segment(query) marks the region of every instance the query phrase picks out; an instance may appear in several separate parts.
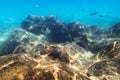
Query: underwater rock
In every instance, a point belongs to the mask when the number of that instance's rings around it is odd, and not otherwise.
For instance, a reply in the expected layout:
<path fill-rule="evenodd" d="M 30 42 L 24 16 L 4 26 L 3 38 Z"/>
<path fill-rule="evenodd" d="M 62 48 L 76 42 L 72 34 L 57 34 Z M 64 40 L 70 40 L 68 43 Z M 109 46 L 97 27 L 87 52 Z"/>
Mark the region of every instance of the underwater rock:
<path fill-rule="evenodd" d="M 75 42 L 80 46 L 84 48 L 93 52 L 94 52 L 92 48 L 93 48 L 93 43 L 96 43 L 92 40 L 98 38 L 99 41 L 101 37 L 103 37 L 102 31 L 103 33 L 103 31 L 95 26 L 85 27 L 85 26 L 78 23 L 79 22 L 75 22 L 69 23 L 67 24 L 61 21 L 57 20 L 56 16 L 52 15 L 48 17 L 46 17 L 32 16 L 28 16 L 21 24 L 21 28 L 22 28 L 36 35 L 37 36 L 41 34 L 42 34 L 46 37 L 46 41 L 49 43 L 60 43 L 71 42 Z M 33 30 L 34 28 L 39 31 L 35 31 Z M 38 25 L 37 27 L 34 25 Z M 32 28 L 29 27 L 33 26 L 32 27 Z M 25 22 L 28 21 L 27 23 Z M 38 32 L 37 34 L 35 33 Z M 91 42 L 90 40 L 91 38 Z M 40 28 L 37 28 L 38 27 Z"/>
<path fill-rule="evenodd" d="M 86 49 L 88 49 L 89 45 L 88 46 L 89 42 L 88 39 L 86 33 L 87 35 L 87 31 L 84 26 L 80 24 L 77 22 L 72 22 L 74 23 L 69 23 L 67 27 L 68 27 L 70 39 L 73 43 L 75 41 L 77 44 L 78 45 Z"/>
<path fill-rule="evenodd" d="M 101 50 L 97 56 L 101 59 L 99 60 L 111 60 L 115 59 L 120 58 L 120 42 L 114 42 L 114 43 L 107 45 L 103 47 L 102 52 Z"/>
<path fill-rule="evenodd" d="M 81 72 L 81 71 L 75 68 L 74 69 L 74 65 L 70 66 L 70 64 L 68 63 L 61 62 L 56 60 L 52 60 L 52 59 L 48 57 L 50 56 L 44 56 L 43 58 L 43 55 L 33 54 L 35 55 L 31 54 L 14 54 L 10 55 L 2 56 L 0 58 L 0 79 L 3 80 L 91 80 L 85 76 Z"/>
<path fill-rule="evenodd" d="M 57 19 L 57 17 L 53 15 L 48 16 L 50 17 L 46 17 L 46 22 L 51 24 L 52 23 L 56 23 Z"/>
<path fill-rule="evenodd" d="M 101 29 L 95 25 L 90 25 L 92 26 L 89 26 L 86 28 L 88 33 L 88 36 L 92 38 L 98 38 L 98 35 L 100 39 L 102 35 L 103 36 L 105 36 L 101 34 L 104 34 L 104 30 Z"/>
<path fill-rule="evenodd" d="M 110 30 L 106 29 L 101 29 L 98 27 L 94 25 L 93 25 L 86 27 L 87 33 L 87 38 L 89 42 L 89 45 L 90 49 L 88 49 L 94 53 L 97 53 L 101 51 L 104 47 L 105 46 L 110 44 L 116 41 L 119 42 L 120 40 L 119 38 L 113 38 L 111 35 Z"/>
<path fill-rule="evenodd" d="M 15 54 L 18 53 L 16 54 L 25 53 L 27 52 L 27 48 L 26 47 L 22 45 L 19 45 L 15 47 L 12 53 L 13 54 Z"/>
<path fill-rule="evenodd" d="M 23 31 L 26 31 L 27 34 L 32 34 L 32 36 L 36 37 L 36 39 L 39 43 L 39 41 L 41 42 L 56 43 L 54 44 L 59 43 L 74 42 L 78 45 L 89 51 L 94 52 L 92 53 L 96 53 L 100 51 L 104 44 L 106 45 L 106 43 L 115 41 L 116 39 L 112 40 L 114 39 L 108 39 L 108 34 L 104 32 L 104 30 L 98 28 L 97 26 L 93 25 L 87 27 L 78 23 L 79 22 L 72 22 L 67 24 L 61 21 L 57 20 L 56 16 L 52 15 L 48 17 L 41 16 L 40 18 L 40 16 L 30 15 L 25 18 L 21 24 L 21 28 L 25 30 Z M 16 46 L 21 44 L 22 43 L 19 41 L 20 42 L 20 43 L 15 43 L 16 41 L 14 41 L 14 44 L 15 47 L 7 52 L 7 53 L 5 51 L 5 55 L 6 54 L 12 53 L 12 52 L 15 48 Z M 20 47 L 22 46 L 18 47 L 20 49 L 17 53 L 21 52 L 22 50 L 25 51 L 23 48 L 24 46 L 23 44 L 21 50 Z M 43 36 L 44 38 L 44 40 L 43 41 L 39 40 L 40 36 Z M 13 44 L 9 44 L 12 42 L 7 42 L 6 40 L 6 44 L 8 44 L 13 45 Z M 18 40 L 20 40 L 20 39 L 22 35 L 26 36 L 23 34 L 19 36 L 19 38 Z M 13 33 L 14 35 L 17 33 Z M 28 39 L 26 38 L 27 39 L 23 41 L 25 41 Z M 20 31 L 19 35 L 21 33 Z M 31 39 L 29 36 L 28 37 Z M 16 39 L 17 40 L 17 37 Z"/>
<path fill-rule="evenodd" d="M 102 50 L 97 54 L 96 55 L 96 59 L 95 63 L 91 65 L 88 69 L 87 75 L 90 77 L 94 77 L 96 79 L 101 80 L 105 80 L 103 79 L 108 80 L 119 80 L 120 78 L 119 74 L 120 76 L 120 42 L 114 42 L 114 43 L 104 46 Z"/>
<path fill-rule="evenodd" d="M 102 61 L 94 63 L 91 67 L 89 67 L 87 75 L 92 78 L 96 80 L 119 80 L 120 78 L 119 74 L 120 76 L 120 63 L 119 65 L 120 60 L 118 61 Z"/>
<path fill-rule="evenodd" d="M 47 17 L 32 16 L 28 16 L 21 24 L 21 28 L 17 29 L 14 30 L 9 36 L 0 46 L 0 80 L 119 80 L 120 78 L 120 39 L 117 40 L 115 37 L 119 35 L 119 24 L 116 24 L 115 27 L 111 27 L 110 29 L 104 30 L 100 29 L 96 26 L 92 25 L 88 27 L 86 27 L 76 22 L 69 23 L 67 24 L 61 21 L 57 20 L 57 18 L 53 15 Z M 116 27 L 118 29 L 113 29 Z M 53 43 L 58 43 L 56 44 L 51 44 Z M 116 41 L 118 42 L 113 42 Z"/>
<path fill-rule="evenodd" d="M 61 45 L 65 47 L 63 48 L 67 51 L 65 52 L 68 52 L 70 56 L 76 58 L 74 59 L 78 60 L 78 63 L 80 59 L 85 60 L 86 60 L 87 63 L 87 59 L 88 60 L 95 55 L 91 52 L 85 49 L 78 45 L 74 42 L 71 43 L 70 43 L 65 44 Z M 82 62 L 81 60 L 80 62 Z M 85 64 L 85 61 L 84 62 Z"/>
<path fill-rule="evenodd" d="M 87 38 L 87 36 L 83 35 L 79 36 L 76 40 L 77 45 L 78 45 L 86 49 L 87 50 L 89 50 L 90 49 L 89 42 Z"/>
<path fill-rule="evenodd" d="M 72 40 L 75 40 L 73 39 L 79 36 L 83 35 L 87 32 L 86 31 L 83 25 L 82 25 L 77 22 L 74 22 L 70 23 L 67 25 L 69 32 L 70 35 Z"/>
<path fill-rule="evenodd" d="M 53 43 L 59 43 L 64 42 L 69 40 L 69 37 L 67 36 L 68 34 L 68 30 L 65 23 L 61 21 L 58 21 L 56 17 L 52 15 L 48 17 L 31 16 L 28 16 L 21 24 L 21 28 L 22 28 L 36 35 L 38 35 L 43 34 L 47 36 L 47 41 Z"/>
<path fill-rule="evenodd" d="M 95 54 L 96 54 L 102 50 L 105 44 L 106 46 L 106 43 L 102 42 L 101 43 L 97 42 L 91 42 L 90 46 L 89 44 L 90 48 L 90 51 L 94 53 Z"/>
<path fill-rule="evenodd" d="M 20 80 L 30 80 L 28 79 L 35 80 L 91 80 L 87 77 L 85 72 L 88 66 L 91 62 L 90 58 L 93 56 L 92 54 L 81 47 L 75 44 L 69 44 L 71 43 L 58 45 L 46 44 L 44 45 L 37 41 L 31 41 L 33 42 L 29 42 L 22 45 L 18 45 L 16 49 L 14 50 L 14 54 L 10 54 L 5 56 L 0 56 L 0 79 L 5 80 L 9 79 L 10 80 L 15 80 L 13 79 Z"/>
<path fill-rule="evenodd" d="M 39 39 L 35 36 L 33 34 L 29 33 L 22 29 L 18 28 L 19 29 L 16 29 L 13 31 L 12 32 L 8 38 L 0 45 L 0 55 L 4 55 L 13 53 L 13 52 L 17 46 L 22 45 L 28 44 L 33 41 L 37 41 L 38 40 L 39 42 Z M 23 51 L 25 52 L 24 48 Z"/>
<path fill-rule="evenodd" d="M 120 37 L 120 23 L 118 23 L 114 25 L 109 29 L 110 32 L 108 33 L 112 35 L 109 36 L 116 38 L 116 37 Z"/>
<path fill-rule="evenodd" d="M 38 41 L 31 41 L 31 42 L 26 44 L 22 44 L 17 46 L 16 47 L 14 50 L 12 54 L 24 54 L 22 53 L 27 54 L 40 54 L 41 51 L 45 48 L 45 44 Z"/>
<path fill-rule="evenodd" d="M 102 41 L 101 42 L 100 44 L 100 40 L 102 40 L 103 39 L 105 35 L 104 34 L 104 30 L 100 29 L 96 26 L 95 25 L 87 26 L 82 25 L 76 22 L 72 22 L 74 23 L 69 23 L 68 26 L 68 28 L 70 36 L 72 42 L 76 42 L 76 44 L 87 50 L 92 52 L 95 53 L 99 52 L 103 46 L 101 45 L 104 45 Z"/>
<path fill-rule="evenodd" d="M 45 21 L 45 17 L 42 16 L 42 17 L 37 16 L 33 15 L 32 16 L 30 15 L 26 17 L 25 20 L 23 20 L 21 24 L 21 28 L 27 30 L 27 31 L 35 34 L 35 35 L 44 34 L 46 27 Z"/>
<path fill-rule="evenodd" d="M 69 41 L 70 37 L 69 39 L 68 32 L 68 28 L 67 28 L 65 23 L 61 21 L 57 21 L 57 19 L 55 22 L 55 19 L 51 20 L 52 17 L 48 17 L 46 20 L 47 27 L 46 32 L 46 34 L 48 42 L 53 43 L 62 43 L 68 41 Z"/>
<path fill-rule="evenodd" d="M 42 50 L 40 54 L 45 55 L 46 54 L 54 59 L 57 59 L 64 62 L 69 63 L 70 62 L 69 57 L 69 56 L 65 50 L 60 47 L 53 45 L 46 45 L 44 49 Z"/>

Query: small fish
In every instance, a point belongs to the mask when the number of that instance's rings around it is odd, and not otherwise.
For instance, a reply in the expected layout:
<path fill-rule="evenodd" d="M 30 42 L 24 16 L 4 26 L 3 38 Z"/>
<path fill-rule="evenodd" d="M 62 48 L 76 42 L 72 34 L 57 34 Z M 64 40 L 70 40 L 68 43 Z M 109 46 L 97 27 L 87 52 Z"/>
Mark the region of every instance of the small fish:
<path fill-rule="evenodd" d="M 92 12 L 91 11 L 90 16 L 94 16 L 98 14 L 100 12 L 98 12 L 94 11 L 96 12 Z"/>
<path fill-rule="evenodd" d="M 101 14 L 97 16 L 101 17 L 99 18 L 101 18 L 105 17 Z"/>

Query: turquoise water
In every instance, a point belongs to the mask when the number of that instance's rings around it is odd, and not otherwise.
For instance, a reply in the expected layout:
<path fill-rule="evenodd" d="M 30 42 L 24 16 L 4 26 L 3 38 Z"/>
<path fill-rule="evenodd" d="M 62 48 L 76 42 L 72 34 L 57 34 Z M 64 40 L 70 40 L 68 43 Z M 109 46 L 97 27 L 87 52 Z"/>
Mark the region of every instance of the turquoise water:
<path fill-rule="evenodd" d="M 9 30 L 15 28 L 13 27 L 18 27 L 23 19 L 28 15 L 33 15 L 48 16 L 52 14 L 53 15 L 55 15 L 59 18 L 57 19 L 63 20 L 67 22 L 77 21 L 81 23 L 81 24 L 88 25 L 94 24 L 102 28 L 110 27 L 111 26 L 116 23 L 120 21 L 120 10 L 119 3 L 120 5 L 120 0 L 1 0 L 0 5 L 0 33 L 1 31 L 0 35 L 5 32 L 9 32 Z"/>

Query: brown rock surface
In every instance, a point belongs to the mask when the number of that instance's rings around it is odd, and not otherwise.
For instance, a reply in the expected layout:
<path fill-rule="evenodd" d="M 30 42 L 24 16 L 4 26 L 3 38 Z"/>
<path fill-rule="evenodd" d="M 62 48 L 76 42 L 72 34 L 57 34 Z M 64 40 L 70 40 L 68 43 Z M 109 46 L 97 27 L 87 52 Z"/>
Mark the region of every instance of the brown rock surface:
<path fill-rule="evenodd" d="M 120 58 L 120 42 L 113 42 L 113 43 L 108 45 L 104 47 L 102 51 L 100 53 L 99 52 L 97 56 L 102 60 L 112 60 L 118 58 Z"/>
<path fill-rule="evenodd" d="M 113 43 L 108 45 L 104 47 L 104 48 L 101 52 L 96 55 L 97 61 L 98 62 L 96 62 L 88 68 L 87 76 L 88 75 L 90 77 L 95 79 L 96 80 L 119 80 L 120 78 L 120 42 L 115 42 Z"/>
<path fill-rule="evenodd" d="M 30 16 L 27 17 L 21 24 L 21 28 L 16 29 L 12 31 L 12 32 L 8 37 L 0 46 L 0 80 L 120 80 L 120 40 L 119 36 L 120 30 L 120 23 L 117 24 L 112 27 L 105 30 L 100 29 L 95 26 L 91 26 L 87 27 L 76 22 L 68 23 L 67 24 L 62 21 L 57 20 L 55 16 L 51 15 L 53 16 L 48 17 Z"/>
<path fill-rule="evenodd" d="M 58 46 L 52 45 L 47 45 L 40 54 L 12 54 L 4 56 L 0 56 L 0 80 L 90 80 L 90 79 L 86 77 L 85 73 L 82 72 L 84 71 L 81 71 L 79 67 L 80 67 L 74 59 L 71 58 L 65 49 L 61 49 L 63 48 Z M 71 60 L 75 62 L 76 63 L 72 63 Z"/>

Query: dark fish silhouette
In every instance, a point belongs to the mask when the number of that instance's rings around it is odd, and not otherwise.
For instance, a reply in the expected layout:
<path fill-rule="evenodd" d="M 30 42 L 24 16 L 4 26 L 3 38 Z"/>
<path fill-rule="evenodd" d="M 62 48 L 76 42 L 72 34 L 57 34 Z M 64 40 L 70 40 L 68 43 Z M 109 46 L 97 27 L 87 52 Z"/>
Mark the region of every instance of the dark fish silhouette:
<path fill-rule="evenodd" d="M 99 18 L 101 18 L 105 17 L 101 14 L 97 16 L 101 17 Z"/>
<path fill-rule="evenodd" d="M 96 12 L 92 12 L 91 11 L 90 16 L 94 16 L 100 13 L 98 12 L 94 11 Z"/>

